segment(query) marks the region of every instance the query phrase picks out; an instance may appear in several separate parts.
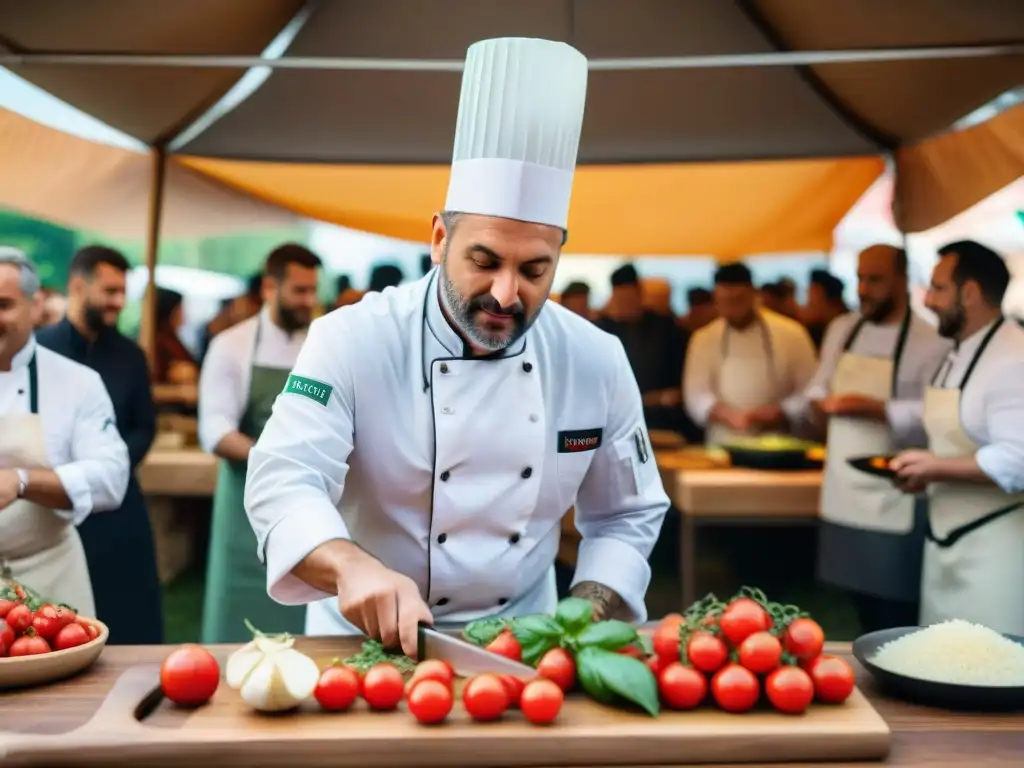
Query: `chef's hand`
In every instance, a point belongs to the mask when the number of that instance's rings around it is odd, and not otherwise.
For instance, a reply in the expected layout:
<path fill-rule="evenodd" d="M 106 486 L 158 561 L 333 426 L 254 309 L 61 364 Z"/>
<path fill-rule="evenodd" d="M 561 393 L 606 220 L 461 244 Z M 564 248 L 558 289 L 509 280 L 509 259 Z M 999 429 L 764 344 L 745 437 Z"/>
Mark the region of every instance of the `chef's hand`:
<path fill-rule="evenodd" d="M 401 647 L 405 654 L 415 659 L 418 647 L 418 626 L 422 622 L 433 626 L 433 619 L 430 609 L 423 600 L 415 582 L 406 576 L 388 568 L 369 554 L 362 553 L 360 557 L 349 562 L 337 584 L 339 610 L 343 617 L 361 629 L 367 636 L 378 639 L 388 648 Z"/>
<path fill-rule="evenodd" d="M 18 499 L 20 487 L 20 479 L 16 471 L 12 470 L 0 470 L 0 513 Z"/>
<path fill-rule="evenodd" d="M 747 416 L 751 427 L 762 430 L 781 427 L 785 422 L 785 415 L 780 405 L 776 404 L 770 404 L 756 408 L 748 412 Z"/>
<path fill-rule="evenodd" d="M 709 415 L 709 421 L 720 423 L 733 430 L 744 432 L 750 429 L 751 422 L 748 413 L 732 407 L 723 403 L 716 403 Z"/>
<path fill-rule="evenodd" d="M 818 408 L 825 414 L 829 416 L 841 416 L 871 418 L 881 420 L 885 420 L 885 404 L 880 400 L 852 393 L 837 395 L 831 395 L 818 402 Z"/>
<path fill-rule="evenodd" d="M 896 474 L 896 484 L 903 492 L 916 494 L 925 491 L 929 484 L 939 479 L 938 473 L 939 461 L 931 452 L 915 449 L 905 451 L 899 454 L 891 460 L 889 466 Z"/>

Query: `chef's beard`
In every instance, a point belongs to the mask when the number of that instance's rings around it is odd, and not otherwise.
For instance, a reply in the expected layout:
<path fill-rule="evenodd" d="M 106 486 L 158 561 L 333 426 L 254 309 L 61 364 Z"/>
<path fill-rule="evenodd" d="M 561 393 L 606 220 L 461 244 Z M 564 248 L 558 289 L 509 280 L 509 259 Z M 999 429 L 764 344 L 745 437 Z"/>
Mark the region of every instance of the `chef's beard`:
<path fill-rule="evenodd" d="M 308 328 L 311 322 L 311 312 L 305 308 L 296 309 L 288 307 L 278 300 L 277 309 L 277 314 L 279 323 L 282 329 L 288 333 L 292 333 Z"/>
<path fill-rule="evenodd" d="M 447 250 L 442 254 L 441 283 L 444 306 L 460 334 L 473 345 L 490 352 L 497 352 L 510 346 L 524 335 L 539 314 L 540 306 L 532 318 L 528 319 L 520 302 L 510 308 L 502 308 L 490 293 L 486 293 L 465 300 L 458 289 L 451 280 L 447 271 Z M 512 316 L 512 328 L 500 336 L 482 329 L 477 323 L 477 319 L 484 311 L 497 315 Z"/>
<path fill-rule="evenodd" d="M 91 305 L 86 305 L 83 320 L 88 329 L 93 332 L 99 333 L 111 327 L 116 326 L 116 318 L 112 324 L 108 322 L 105 317 L 106 311 Z"/>
<path fill-rule="evenodd" d="M 889 317 L 895 309 L 896 306 L 895 301 L 891 296 L 877 303 L 873 308 L 868 306 L 865 315 L 867 320 L 874 323 L 878 323 Z"/>
<path fill-rule="evenodd" d="M 941 337 L 955 339 L 961 333 L 966 323 L 966 317 L 964 308 L 958 296 L 956 301 L 950 309 L 943 313 L 937 313 L 938 323 L 938 331 Z"/>

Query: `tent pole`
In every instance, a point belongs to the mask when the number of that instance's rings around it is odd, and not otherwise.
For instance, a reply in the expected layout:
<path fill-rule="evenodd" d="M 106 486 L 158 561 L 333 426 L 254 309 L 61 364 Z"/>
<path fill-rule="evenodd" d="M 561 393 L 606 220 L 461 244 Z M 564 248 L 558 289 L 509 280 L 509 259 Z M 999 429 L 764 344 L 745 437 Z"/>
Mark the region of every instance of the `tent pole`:
<path fill-rule="evenodd" d="M 155 275 L 158 257 L 160 228 L 164 201 L 166 165 L 167 160 L 164 148 L 159 146 L 151 149 L 152 169 L 146 240 L 146 265 L 148 272 L 148 280 L 142 306 L 139 336 L 140 345 L 145 353 L 150 370 L 154 371 L 156 348 L 156 286 Z"/>
<path fill-rule="evenodd" d="M 262 67 L 275 70 L 376 71 L 462 72 L 464 60 L 284 56 L 275 59 L 252 55 L 156 54 L 116 54 L 77 52 L 53 53 L 0 53 L 0 67 L 17 67 L 77 66 L 223 68 L 243 68 Z M 808 51 L 783 51 L 705 55 L 592 59 L 588 63 L 589 69 L 609 71 L 809 66 L 827 64 L 1020 56 L 1024 51 L 1024 43 L 1012 41 L 977 45 L 900 47 L 890 48 Z"/>

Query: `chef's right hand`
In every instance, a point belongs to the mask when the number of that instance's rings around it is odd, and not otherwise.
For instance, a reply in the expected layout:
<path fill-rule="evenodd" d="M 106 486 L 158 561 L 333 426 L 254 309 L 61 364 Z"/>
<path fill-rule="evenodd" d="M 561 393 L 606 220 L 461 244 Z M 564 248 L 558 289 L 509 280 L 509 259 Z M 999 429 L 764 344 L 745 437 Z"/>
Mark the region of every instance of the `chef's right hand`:
<path fill-rule="evenodd" d="M 337 585 L 339 610 L 344 618 L 362 630 L 367 636 L 378 639 L 388 648 L 400 647 L 406 655 L 416 658 L 418 646 L 418 627 L 421 622 L 433 626 L 432 612 L 422 598 L 417 584 L 407 576 L 390 569 L 368 554 L 364 553 L 361 558 L 348 564 Z"/>
<path fill-rule="evenodd" d="M 715 422 L 720 423 L 733 430 L 744 432 L 750 429 L 751 425 L 751 421 L 749 413 L 732 407 L 724 403 L 717 403 L 711 411 L 709 420 Z"/>

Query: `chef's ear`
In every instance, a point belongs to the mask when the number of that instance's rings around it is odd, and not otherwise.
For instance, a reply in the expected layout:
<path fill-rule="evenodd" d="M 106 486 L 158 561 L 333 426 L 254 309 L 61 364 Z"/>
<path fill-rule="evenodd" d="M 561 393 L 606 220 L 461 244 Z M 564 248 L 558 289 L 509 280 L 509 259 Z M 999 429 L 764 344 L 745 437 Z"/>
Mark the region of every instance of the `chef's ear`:
<path fill-rule="evenodd" d="M 433 215 L 432 222 L 432 234 L 430 246 L 430 253 L 432 264 L 439 265 L 442 261 L 448 236 L 447 228 L 442 213 L 438 212 Z"/>
<path fill-rule="evenodd" d="M 980 302 L 983 297 L 980 285 L 974 280 L 966 280 L 960 287 L 960 299 L 962 304 L 966 306 L 974 306 Z"/>

